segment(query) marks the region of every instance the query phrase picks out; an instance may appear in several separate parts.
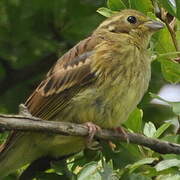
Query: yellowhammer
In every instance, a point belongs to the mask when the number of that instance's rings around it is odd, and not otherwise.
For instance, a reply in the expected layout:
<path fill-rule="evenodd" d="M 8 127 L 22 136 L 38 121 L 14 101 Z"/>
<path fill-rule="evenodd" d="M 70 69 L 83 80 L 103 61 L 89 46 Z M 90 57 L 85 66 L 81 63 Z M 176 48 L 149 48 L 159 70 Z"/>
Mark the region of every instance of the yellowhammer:
<path fill-rule="evenodd" d="M 150 80 L 151 70 L 150 66 L 151 62 L 147 49 L 150 38 L 153 33 L 163 27 L 162 23 L 152 20 L 138 11 L 132 10 L 123 10 L 101 23 L 97 29 L 93 32 L 91 36 L 81 41 L 60 58 L 34 92 L 28 99 L 25 104 L 32 115 L 48 120 L 57 121 L 66 121 L 78 123 L 92 122 L 97 125 L 103 128 L 115 128 L 121 125 L 127 119 L 129 115 L 140 101 L 147 89 Z M 24 165 L 31 162 L 40 157 L 48 155 L 57 157 L 77 152 L 85 148 L 85 138 L 51 134 L 14 132 L 8 139 L 2 148 L 0 156 L 0 177 L 3 177 Z"/>

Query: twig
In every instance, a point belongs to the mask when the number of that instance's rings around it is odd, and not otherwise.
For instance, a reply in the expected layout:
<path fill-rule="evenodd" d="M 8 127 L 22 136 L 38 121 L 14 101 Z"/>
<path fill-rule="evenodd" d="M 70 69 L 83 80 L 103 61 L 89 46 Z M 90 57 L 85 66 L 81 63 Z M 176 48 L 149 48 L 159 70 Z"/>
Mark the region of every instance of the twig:
<path fill-rule="evenodd" d="M 166 11 L 162 8 L 160 8 L 160 15 L 158 16 L 166 25 L 171 37 L 172 41 L 177 52 L 179 52 L 180 51 L 180 48 L 176 37 L 176 33 L 174 29 L 175 21 L 176 23 L 176 19 L 174 16 L 170 22 L 169 23 L 168 16 L 168 12 Z M 180 54 L 178 53 L 177 56 L 180 56 Z"/>
<path fill-rule="evenodd" d="M 1 114 L 0 117 L 0 127 L 2 127 L 6 129 L 7 130 L 11 130 L 13 129 L 21 131 L 31 131 L 35 132 L 52 133 L 67 135 L 80 136 L 87 136 L 88 134 L 88 128 L 84 125 L 80 124 L 76 124 L 67 122 L 63 122 L 47 121 L 34 117 L 30 117 L 19 115 L 5 115 Z M 141 145 L 149 148 L 153 150 L 162 154 L 168 154 L 172 153 L 176 154 L 180 154 L 180 145 L 174 143 L 170 143 L 165 141 L 161 141 L 156 139 L 146 137 L 142 135 L 134 133 L 128 133 L 126 138 L 123 134 L 120 134 L 111 130 L 103 129 L 102 130 L 102 131 L 96 133 L 95 137 L 100 138 L 106 140 L 118 140 L 123 142 L 127 142 L 127 138 L 128 137 L 130 143 Z"/>
<path fill-rule="evenodd" d="M 177 41 L 175 32 L 174 31 L 170 25 L 167 20 L 164 20 L 165 23 L 170 34 L 174 45 L 177 52 L 180 51 L 179 46 Z M 179 53 L 178 55 L 180 55 Z"/>

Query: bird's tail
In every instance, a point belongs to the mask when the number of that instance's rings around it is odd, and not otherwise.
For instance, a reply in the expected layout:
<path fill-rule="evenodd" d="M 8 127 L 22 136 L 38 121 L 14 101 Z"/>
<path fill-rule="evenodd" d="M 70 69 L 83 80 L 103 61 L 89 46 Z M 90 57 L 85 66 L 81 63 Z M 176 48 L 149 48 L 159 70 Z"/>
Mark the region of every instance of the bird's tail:
<path fill-rule="evenodd" d="M 86 140 L 84 137 L 72 136 L 42 134 L 40 133 L 18 133 L 18 136 L 13 136 L 10 140 L 6 142 L 5 146 L 1 149 L 0 154 L 0 180 L 3 180 L 4 177 L 25 165 L 28 164 L 41 157 L 49 155 L 52 157 L 60 157 L 75 153 L 80 151 L 85 148 Z"/>
<path fill-rule="evenodd" d="M 0 180 L 2 180 L 9 174 L 13 172 L 23 166 L 31 162 L 37 158 L 41 156 L 37 150 L 38 149 L 32 146 L 35 146 L 34 142 L 33 144 L 33 139 L 29 140 L 24 135 L 22 136 L 15 139 L 14 138 L 15 142 L 11 141 L 10 145 L 9 143 L 8 145 L 7 143 L 1 146 L 0 151 Z"/>

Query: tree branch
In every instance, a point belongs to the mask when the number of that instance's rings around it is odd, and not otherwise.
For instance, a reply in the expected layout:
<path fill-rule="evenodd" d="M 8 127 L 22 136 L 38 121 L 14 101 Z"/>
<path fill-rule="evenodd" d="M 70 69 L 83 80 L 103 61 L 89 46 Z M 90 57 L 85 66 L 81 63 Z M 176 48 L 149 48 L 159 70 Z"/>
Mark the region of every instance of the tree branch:
<path fill-rule="evenodd" d="M 76 124 L 68 122 L 61 122 L 49 121 L 43 120 L 38 118 L 25 115 L 5 115 L 1 114 L 0 117 L 0 127 L 2 127 L 7 130 L 11 130 L 13 129 L 21 131 L 31 131 L 35 132 L 52 133 L 65 135 L 80 136 L 87 136 L 88 134 L 88 128 L 84 125 L 80 124 Z M 141 145 L 149 148 L 153 150 L 162 154 L 168 154 L 172 153 L 176 154 L 180 154 L 180 146 L 179 144 L 171 143 L 164 141 L 159 141 L 161 140 L 146 137 L 140 134 L 132 133 L 127 132 L 127 136 L 126 138 L 124 135 L 114 131 L 105 129 L 102 129 L 102 131 L 95 133 L 95 137 L 106 140 L 118 140 L 122 142 L 127 142 L 127 137 L 128 137 L 130 143 Z"/>

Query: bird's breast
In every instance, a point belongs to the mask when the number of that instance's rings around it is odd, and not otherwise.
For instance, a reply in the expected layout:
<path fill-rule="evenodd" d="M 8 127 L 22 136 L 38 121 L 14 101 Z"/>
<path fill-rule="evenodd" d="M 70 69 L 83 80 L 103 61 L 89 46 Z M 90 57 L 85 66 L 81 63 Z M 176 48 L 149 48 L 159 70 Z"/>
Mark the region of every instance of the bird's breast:
<path fill-rule="evenodd" d="M 150 63 L 149 58 L 145 53 L 143 54 L 139 52 L 130 52 L 136 54 L 136 56 L 131 56 L 132 59 L 129 59 L 130 63 L 123 64 L 121 60 L 119 66 L 113 71 L 108 72 L 112 72 L 104 77 L 102 73 L 100 78 L 105 77 L 105 79 L 101 80 L 101 83 L 97 81 L 97 83 L 83 91 L 77 94 L 73 99 L 71 103 L 61 114 L 64 119 L 68 119 L 68 121 L 77 122 L 77 123 L 92 122 L 104 128 L 112 128 L 117 127 L 127 119 L 129 115 L 135 108 L 142 98 L 148 87 L 149 82 L 150 78 Z M 122 58 L 122 56 L 116 56 L 116 58 Z M 136 48 L 135 51 L 139 51 Z"/>

